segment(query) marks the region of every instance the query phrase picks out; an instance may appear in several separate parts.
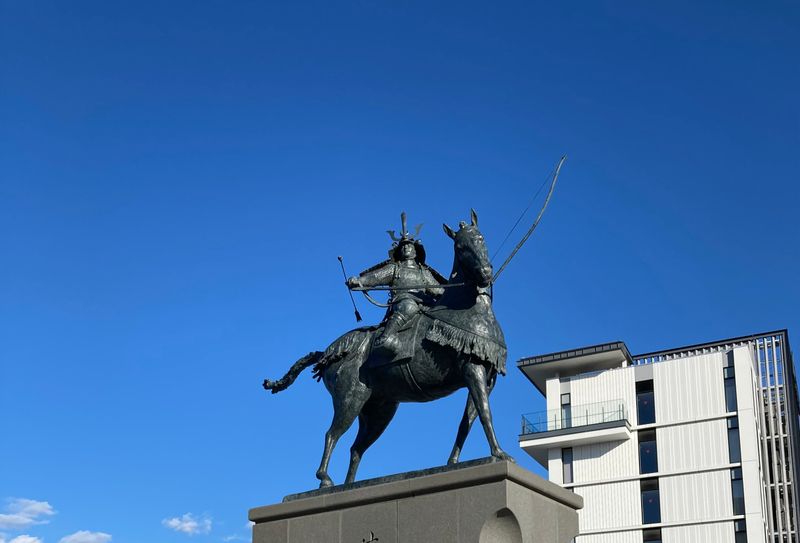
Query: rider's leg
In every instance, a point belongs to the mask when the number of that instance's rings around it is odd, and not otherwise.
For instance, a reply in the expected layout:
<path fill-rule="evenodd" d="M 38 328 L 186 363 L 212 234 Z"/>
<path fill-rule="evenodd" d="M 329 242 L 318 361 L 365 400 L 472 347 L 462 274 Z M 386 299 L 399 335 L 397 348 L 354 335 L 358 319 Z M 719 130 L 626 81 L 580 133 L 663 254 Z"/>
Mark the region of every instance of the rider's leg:
<path fill-rule="evenodd" d="M 393 309 L 385 324 L 383 332 L 376 341 L 375 345 L 379 347 L 384 347 L 391 350 L 396 351 L 399 346 L 399 341 L 396 336 L 397 332 L 419 309 L 417 303 L 410 299 L 405 299 L 399 301 L 393 305 Z"/>

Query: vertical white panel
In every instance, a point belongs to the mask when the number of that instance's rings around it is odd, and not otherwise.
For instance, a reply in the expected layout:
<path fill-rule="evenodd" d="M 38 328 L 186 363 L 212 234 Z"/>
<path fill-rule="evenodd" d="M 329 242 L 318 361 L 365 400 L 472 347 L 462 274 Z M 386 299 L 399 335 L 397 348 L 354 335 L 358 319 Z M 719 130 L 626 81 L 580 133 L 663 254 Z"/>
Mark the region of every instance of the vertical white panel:
<path fill-rule="evenodd" d="M 756 363 L 751 349 L 747 344 L 733 349 L 733 354 L 737 397 L 737 407 L 739 411 L 754 409 L 754 399 L 753 394 L 754 390 L 758 390 L 758 379 L 756 371 Z"/>
<path fill-rule="evenodd" d="M 571 378 L 571 402 L 573 406 L 592 404 L 617 400 L 624 400 L 630 423 L 634 425 L 635 415 L 635 394 L 634 367 L 618 368 Z"/>
<path fill-rule="evenodd" d="M 598 534 L 576 537 L 576 543 L 642 543 L 643 539 L 641 530 L 632 530 L 632 531 L 608 533 L 609 534 Z"/>
<path fill-rule="evenodd" d="M 766 543 L 767 539 L 767 522 L 763 515 L 759 512 L 757 513 L 748 513 L 745 517 L 745 524 L 747 528 L 747 543 Z"/>
<path fill-rule="evenodd" d="M 724 353 L 711 353 L 666 361 L 654 365 L 654 383 L 656 418 L 657 423 L 666 423 L 690 420 L 723 414 L 726 412 L 724 396 L 723 367 Z"/>
<path fill-rule="evenodd" d="M 563 484 L 563 475 L 561 451 L 561 448 L 552 448 L 548 450 L 548 477 L 550 481 L 559 484 Z"/>
<path fill-rule="evenodd" d="M 575 488 L 575 493 L 584 497 L 584 508 L 579 511 L 579 524 L 581 532 L 616 527 L 637 525 L 641 523 L 640 487 L 639 480 Z"/>
<path fill-rule="evenodd" d="M 725 419 L 704 422 L 657 428 L 657 451 L 659 471 L 663 472 L 718 467 L 729 463 L 727 431 L 727 424 Z"/>
<path fill-rule="evenodd" d="M 662 522 L 671 522 L 712 519 L 728 517 L 733 514 L 730 470 L 717 471 L 659 478 L 660 501 Z"/>
<path fill-rule="evenodd" d="M 638 474 L 638 459 L 634 439 L 623 441 L 606 442 L 573 447 L 574 467 L 575 483 L 598 481 L 634 475 Z"/>
<path fill-rule="evenodd" d="M 766 543 L 768 538 L 767 523 L 765 518 L 760 511 L 755 513 L 747 513 L 745 519 L 746 524 L 747 542 L 750 543 Z"/>
<path fill-rule="evenodd" d="M 756 459 L 742 462 L 743 488 L 744 492 L 745 508 L 747 515 L 747 519 L 748 542 L 753 543 L 764 540 L 766 536 L 764 522 L 767 513 L 761 513 L 766 510 L 764 506 L 766 498 L 766 491 L 763 481 L 763 476 Z M 753 534 L 760 532 L 760 538 L 755 538 Z"/>
<path fill-rule="evenodd" d="M 545 390 L 546 388 L 546 399 L 547 411 L 556 410 L 560 408 L 560 379 L 557 377 L 546 380 Z"/>
<path fill-rule="evenodd" d="M 730 543 L 734 541 L 734 531 L 733 522 L 720 522 L 718 523 L 662 528 L 662 543 Z"/>

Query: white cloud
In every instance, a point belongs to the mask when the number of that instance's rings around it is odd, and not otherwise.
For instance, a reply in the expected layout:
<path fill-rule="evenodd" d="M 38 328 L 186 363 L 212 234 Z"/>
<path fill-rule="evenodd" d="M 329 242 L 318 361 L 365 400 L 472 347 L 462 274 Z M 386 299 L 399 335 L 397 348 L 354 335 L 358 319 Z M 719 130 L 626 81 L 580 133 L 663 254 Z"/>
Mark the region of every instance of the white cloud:
<path fill-rule="evenodd" d="M 0 528 L 4 528 L 16 530 L 23 529 L 36 524 L 43 524 L 49 522 L 46 517 L 54 515 L 55 511 L 49 503 L 45 501 L 39 501 L 21 498 L 13 498 L 9 499 L 4 513 L 0 513 Z M 26 540 L 16 541 L 20 537 L 32 537 L 30 536 L 19 536 L 8 543 L 26 543 Z"/>
<path fill-rule="evenodd" d="M 59 543 L 107 543 L 112 540 L 112 536 L 109 534 L 101 532 L 93 532 L 82 530 L 62 538 Z"/>
<path fill-rule="evenodd" d="M 181 516 L 162 520 L 162 524 L 170 529 L 190 535 L 203 534 L 207 534 L 211 531 L 212 525 L 211 519 L 206 517 L 202 518 L 197 518 L 189 512 Z"/>
<path fill-rule="evenodd" d="M 252 535 L 244 536 L 245 535 L 232 534 L 222 538 L 222 541 L 226 542 L 241 541 L 250 541 Z M 252 528 L 256 523 L 249 521 L 243 526 L 243 530 L 248 530 L 246 531 L 251 532 Z"/>
<path fill-rule="evenodd" d="M 42 543 L 42 539 L 28 535 L 20 535 L 9 541 L 8 543 Z M 4 542 L 6 540 L 0 540 L 0 543 Z"/>

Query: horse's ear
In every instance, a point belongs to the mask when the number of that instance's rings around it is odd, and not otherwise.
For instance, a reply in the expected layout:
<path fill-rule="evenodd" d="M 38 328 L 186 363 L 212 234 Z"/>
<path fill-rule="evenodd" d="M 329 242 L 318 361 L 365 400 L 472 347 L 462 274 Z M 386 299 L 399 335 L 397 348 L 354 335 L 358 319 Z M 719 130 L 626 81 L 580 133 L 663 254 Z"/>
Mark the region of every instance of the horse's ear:
<path fill-rule="evenodd" d="M 456 235 L 456 234 L 447 224 L 443 223 L 443 229 L 446 234 L 452 239 L 455 239 Z"/>
<path fill-rule="evenodd" d="M 471 209 L 471 222 L 472 226 L 477 227 L 478 227 L 478 219 L 477 214 L 474 209 Z"/>

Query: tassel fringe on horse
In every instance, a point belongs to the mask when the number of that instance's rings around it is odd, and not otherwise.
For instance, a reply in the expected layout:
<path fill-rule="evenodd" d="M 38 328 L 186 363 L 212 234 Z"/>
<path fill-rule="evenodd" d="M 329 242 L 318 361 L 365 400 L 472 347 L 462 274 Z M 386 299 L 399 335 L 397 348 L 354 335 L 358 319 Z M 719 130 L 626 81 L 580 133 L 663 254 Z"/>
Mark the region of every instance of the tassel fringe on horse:
<path fill-rule="evenodd" d="M 506 372 L 506 364 L 507 350 L 506 346 L 493 340 L 456 327 L 446 322 L 439 320 L 435 320 L 424 338 L 439 345 L 450 347 L 487 363 L 503 376 Z"/>

